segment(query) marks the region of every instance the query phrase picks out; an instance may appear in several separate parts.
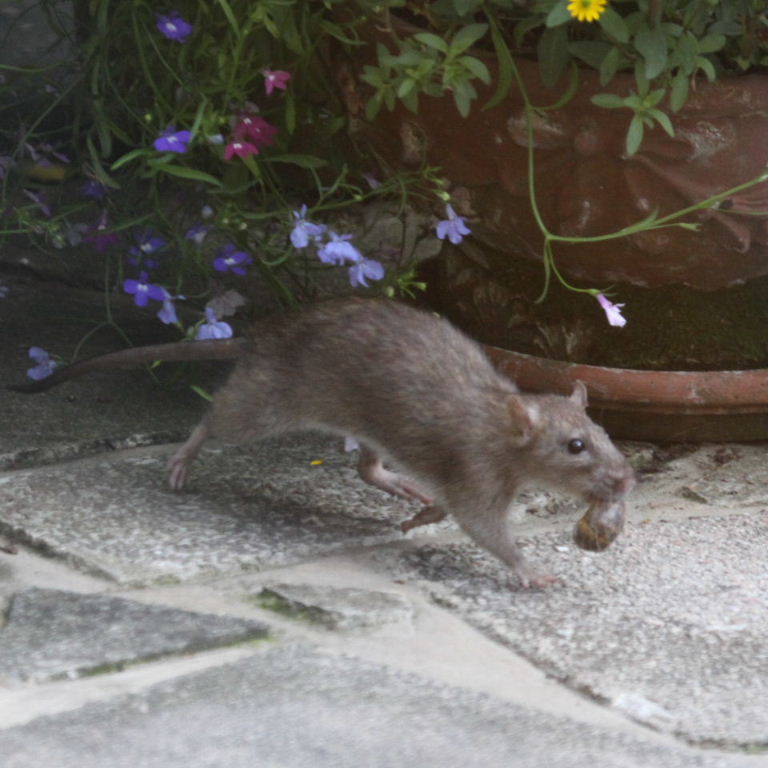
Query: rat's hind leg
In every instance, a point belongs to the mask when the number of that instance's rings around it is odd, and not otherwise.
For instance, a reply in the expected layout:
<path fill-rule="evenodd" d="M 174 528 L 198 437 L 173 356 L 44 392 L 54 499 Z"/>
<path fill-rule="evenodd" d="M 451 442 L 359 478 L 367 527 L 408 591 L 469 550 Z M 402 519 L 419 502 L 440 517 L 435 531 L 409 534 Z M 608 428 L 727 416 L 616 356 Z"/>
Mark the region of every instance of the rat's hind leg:
<path fill-rule="evenodd" d="M 194 429 L 185 443 L 176 451 L 168 462 L 169 480 L 170 487 L 175 491 L 180 491 L 184 486 L 190 466 L 198 454 L 203 443 L 210 435 L 209 417 L 207 415 Z"/>
<path fill-rule="evenodd" d="M 362 480 L 388 493 L 409 500 L 416 500 L 428 506 L 432 504 L 432 499 L 426 495 L 411 481 L 394 472 L 386 469 L 378 455 L 366 446 L 361 443 L 358 471 Z"/>

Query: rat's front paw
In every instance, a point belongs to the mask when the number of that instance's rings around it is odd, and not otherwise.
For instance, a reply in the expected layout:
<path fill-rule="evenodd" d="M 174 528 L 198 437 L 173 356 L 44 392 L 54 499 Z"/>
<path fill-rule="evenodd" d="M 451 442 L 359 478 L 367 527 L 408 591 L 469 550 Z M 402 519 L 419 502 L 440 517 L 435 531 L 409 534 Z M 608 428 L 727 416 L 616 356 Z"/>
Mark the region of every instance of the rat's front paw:
<path fill-rule="evenodd" d="M 514 569 L 514 574 L 517 579 L 517 583 L 515 583 L 514 577 L 510 578 L 510 586 L 516 588 L 520 586 L 524 589 L 543 589 L 560 582 L 558 577 L 548 573 L 536 571 L 525 565 L 518 567 Z"/>

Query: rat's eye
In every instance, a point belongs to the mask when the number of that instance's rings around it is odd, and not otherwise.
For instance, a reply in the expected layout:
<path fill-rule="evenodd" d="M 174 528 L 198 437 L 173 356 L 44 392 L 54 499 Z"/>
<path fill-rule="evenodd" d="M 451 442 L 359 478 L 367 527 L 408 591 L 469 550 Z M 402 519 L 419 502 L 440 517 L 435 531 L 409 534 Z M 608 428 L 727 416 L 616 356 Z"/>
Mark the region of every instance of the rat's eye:
<path fill-rule="evenodd" d="M 584 441 L 580 439 L 573 439 L 568 442 L 567 447 L 569 453 L 574 454 L 578 454 L 582 452 L 586 449 L 586 445 Z"/>

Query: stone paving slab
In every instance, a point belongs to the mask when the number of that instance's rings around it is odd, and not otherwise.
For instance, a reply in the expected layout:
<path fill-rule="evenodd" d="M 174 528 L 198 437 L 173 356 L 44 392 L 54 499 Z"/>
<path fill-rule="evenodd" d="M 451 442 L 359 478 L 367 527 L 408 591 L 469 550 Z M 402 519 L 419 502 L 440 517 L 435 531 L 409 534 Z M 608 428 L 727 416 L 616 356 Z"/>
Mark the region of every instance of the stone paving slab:
<path fill-rule="evenodd" d="M 58 768 L 221 768 L 361 768 L 400 768 L 410 765 L 426 768 L 571 768 L 596 764 L 608 768 L 739 768 L 749 765 L 746 757 L 696 753 L 688 748 L 645 743 L 625 734 L 611 732 L 512 704 L 495 698 L 405 674 L 349 656 L 326 653 L 299 643 L 269 648 L 249 659 L 156 685 L 145 692 L 87 706 L 69 713 L 39 718 L 23 726 L 0 731 L 0 747 L 4 768 L 54 765 Z"/>
<path fill-rule="evenodd" d="M 83 594 L 59 590 L 28 588 L 13 597 L 4 626 L 0 630 L 0 681 L 16 680 L 41 682 L 118 668 L 172 654 L 189 653 L 265 637 L 268 628 L 256 621 L 184 611 L 161 606 L 146 605 L 132 600 L 101 594 Z"/>
<path fill-rule="evenodd" d="M 624 535 L 604 554 L 585 553 L 573 546 L 566 531 L 529 538 L 524 551 L 531 562 L 558 575 L 563 582 L 548 590 L 516 590 L 505 587 L 507 572 L 473 545 L 423 548 L 416 552 L 382 555 L 398 576 L 406 574 L 420 582 L 437 600 L 497 640 L 501 640 L 545 670 L 577 690 L 585 691 L 637 720 L 692 741 L 746 748 L 768 745 L 768 569 L 765 565 L 765 543 L 768 539 L 768 512 L 763 510 L 717 517 L 629 525 Z"/>
<path fill-rule="evenodd" d="M 260 606 L 287 616 L 331 629 L 348 630 L 363 630 L 388 624 L 411 622 L 414 615 L 413 605 L 403 596 L 394 592 L 386 592 L 345 587 L 316 586 L 311 584 L 292 584 L 276 583 L 265 586 L 255 596 L 255 600 Z"/>
<path fill-rule="evenodd" d="M 122 583 L 134 585 L 184 580 L 203 576 L 285 565 L 348 548 L 403 539 L 397 524 L 410 513 L 408 505 L 364 485 L 355 475 L 352 458 L 343 454 L 340 440 L 305 437 L 268 442 L 246 449 L 206 450 L 196 465 L 187 491 L 177 494 L 166 488 L 166 453 L 152 452 L 127 457 L 89 460 L 38 470 L 12 472 L 0 476 L 0 533 L 65 559 L 79 567 Z"/>

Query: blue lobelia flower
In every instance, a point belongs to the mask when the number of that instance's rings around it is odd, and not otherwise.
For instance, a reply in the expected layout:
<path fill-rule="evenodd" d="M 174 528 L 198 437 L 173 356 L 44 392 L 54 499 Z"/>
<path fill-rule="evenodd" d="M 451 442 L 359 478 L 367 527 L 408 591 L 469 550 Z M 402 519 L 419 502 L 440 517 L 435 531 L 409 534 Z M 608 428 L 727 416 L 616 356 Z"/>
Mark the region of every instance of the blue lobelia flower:
<path fill-rule="evenodd" d="M 349 268 L 350 283 L 354 287 L 360 286 L 369 287 L 365 279 L 374 280 L 380 280 L 384 277 L 385 269 L 381 263 L 375 260 L 369 259 L 364 259 Z"/>
<path fill-rule="evenodd" d="M 81 191 L 82 196 L 94 199 L 98 201 L 103 200 L 107 193 L 107 187 L 101 182 L 96 179 L 88 179 L 83 185 Z"/>
<path fill-rule="evenodd" d="M 160 286 L 152 284 L 147 282 L 148 276 L 146 272 L 141 272 L 138 280 L 134 279 L 126 279 L 123 284 L 123 288 L 126 293 L 134 295 L 134 301 L 137 306 L 144 307 L 148 304 L 150 299 L 158 301 L 164 301 L 167 291 Z"/>
<path fill-rule="evenodd" d="M 163 35 L 170 39 L 177 41 L 184 44 L 193 30 L 193 26 L 179 15 L 178 11 L 173 10 L 167 15 L 157 15 L 157 21 L 156 25 Z"/>
<path fill-rule="evenodd" d="M 207 323 L 203 323 L 198 329 L 195 338 L 199 340 L 220 339 L 232 337 L 233 333 L 231 326 L 226 322 L 218 320 L 213 309 L 209 307 L 206 310 Z"/>
<path fill-rule="evenodd" d="M 363 255 L 358 249 L 349 242 L 353 236 L 352 234 L 337 235 L 334 231 L 329 232 L 330 240 L 323 245 L 318 251 L 318 257 L 324 263 L 329 264 L 340 265 L 349 262 L 353 264 L 357 264 L 363 260 Z"/>
<path fill-rule="evenodd" d="M 181 295 L 173 296 L 167 290 L 163 288 L 164 296 L 162 300 L 163 304 L 162 308 L 157 314 L 158 319 L 165 324 L 177 324 L 179 322 L 174 301 L 177 300 L 183 300 L 187 297 Z"/>
<path fill-rule="evenodd" d="M 162 249 L 167 245 L 167 241 L 162 237 L 157 235 L 151 230 L 147 229 L 135 233 L 136 245 L 129 249 L 130 254 L 137 257 L 150 255 Z"/>
<path fill-rule="evenodd" d="M 464 217 L 458 215 L 454 210 L 450 204 L 446 204 L 446 209 L 447 219 L 439 221 L 436 226 L 437 236 L 440 239 L 445 239 L 446 235 L 452 244 L 458 244 L 462 241 L 464 236 L 472 232 L 466 225 Z"/>
<path fill-rule="evenodd" d="M 318 241 L 327 228 L 323 225 L 315 224 L 306 220 L 307 206 L 303 204 L 299 211 L 293 211 L 293 215 L 296 221 L 290 235 L 290 239 L 293 246 L 300 249 L 307 247 L 311 239 Z"/>
<path fill-rule="evenodd" d="M 51 375 L 57 365 L 55 361 L 51 359 L 49 353 L 40 347 L 33 346 L 28 350 L 29 357 L 35 361 L 37 365 L 27 370 L 27 376 L 35 380 L 41 380 Z"/>
<path fill-rule="evenodd" d="M 211 228 L 209 225 L 200 223 L 188 229 L 185 235 L 185 239 L 193 241 L 197 246 L 201 246 Z"/>
<path fill-rule="evenodd" d="M 247 252 L 242 251 L 238 251 L 236 245 L 229 243 L 223 247 L 218 256 L 213 263 L 214 267 L 217 271 L 224 272 L 230 271 L 235 274 L 243 276 L 247 274 L 246 267 L 252 263 L 253 259 Z"/>
<path fill-rule="evenodd" d="M 155 149 L 162 152 L 184 153 L 188 151 L 188 144 L 192 138 L 192 131 L 186 130 L 176 131 L 174 126 L 169 126 L 154 142 Z"/>

